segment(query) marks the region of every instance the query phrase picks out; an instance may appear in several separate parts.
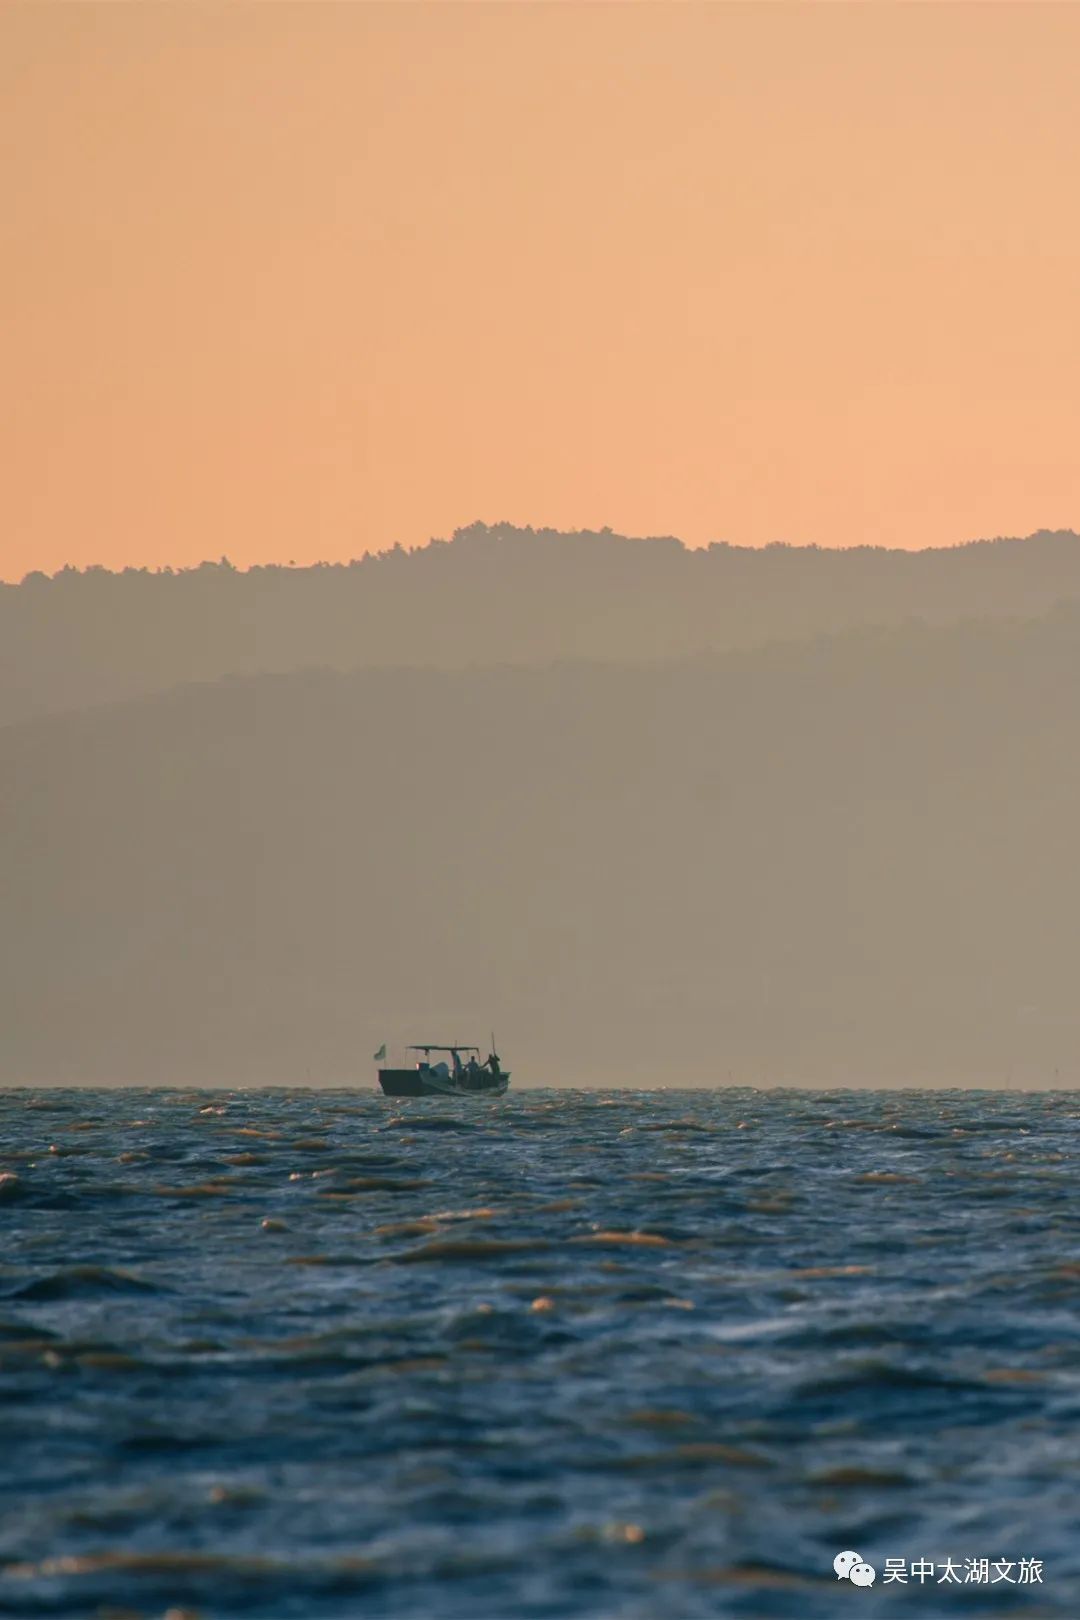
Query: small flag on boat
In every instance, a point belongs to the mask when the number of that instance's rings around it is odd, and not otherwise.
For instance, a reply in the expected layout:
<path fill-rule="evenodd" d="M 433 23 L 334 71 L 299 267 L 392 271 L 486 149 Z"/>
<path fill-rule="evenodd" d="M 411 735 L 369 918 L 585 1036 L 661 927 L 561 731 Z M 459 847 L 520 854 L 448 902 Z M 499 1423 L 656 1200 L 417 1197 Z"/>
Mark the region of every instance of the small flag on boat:
<path fill-rule="evenodd" d="M 385 1059 L 386 1055 L 386 1045 L 384 1042 L 373 1056 L 373 1060 L 377 1062 Z"/>

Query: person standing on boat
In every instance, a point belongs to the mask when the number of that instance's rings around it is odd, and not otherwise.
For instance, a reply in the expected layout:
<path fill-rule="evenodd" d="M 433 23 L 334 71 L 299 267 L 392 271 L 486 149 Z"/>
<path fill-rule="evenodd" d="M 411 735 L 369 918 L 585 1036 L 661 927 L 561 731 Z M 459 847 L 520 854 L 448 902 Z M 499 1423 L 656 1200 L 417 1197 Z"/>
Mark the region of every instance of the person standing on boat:
<path fill-rule="evenodd" d="M 488 1067 L 493 1075 L 500 1074 L 500 1062 L 497 1054 L 492 1052 L 486 1061 L 486 1067 Z"/>

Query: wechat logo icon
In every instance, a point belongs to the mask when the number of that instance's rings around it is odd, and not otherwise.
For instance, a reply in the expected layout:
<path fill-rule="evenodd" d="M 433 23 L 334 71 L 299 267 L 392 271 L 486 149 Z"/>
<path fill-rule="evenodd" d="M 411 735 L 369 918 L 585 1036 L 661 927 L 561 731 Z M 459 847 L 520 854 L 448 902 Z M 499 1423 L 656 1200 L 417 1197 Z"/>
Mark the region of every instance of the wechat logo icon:
<path fill-rule="evenodd" d="M 875 1568 L 863 1560 L 860 1554 L 854 1551 L 845 1551 L 838 1554 L 833 1561 L 833 1567 L 838 1579 L 849 1579 L 852 1584 L 861 1587 L 870 1587 L 876 1578 Z"/>

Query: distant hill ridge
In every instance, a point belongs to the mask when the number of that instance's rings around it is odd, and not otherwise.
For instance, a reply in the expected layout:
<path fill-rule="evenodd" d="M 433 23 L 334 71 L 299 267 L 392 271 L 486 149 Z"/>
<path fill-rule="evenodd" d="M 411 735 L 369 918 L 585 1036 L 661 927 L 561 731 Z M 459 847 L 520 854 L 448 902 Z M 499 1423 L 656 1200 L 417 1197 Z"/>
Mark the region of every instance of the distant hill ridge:
<path fill-rule="evenodd" d="M 485 1031 L 491 1017 L 523 1083 L 713 1084 L 726 1082 L 1076 1084 L 1080 1071 L 1080 1018 L 1074 977 L 1080 942 L 1080 718 L 1080 602 L 1032 620 L 870 630 L 662 664 L 563 663 L 523 668 L 312 670 L 213 683 L 1 729 L 0 1081 L 372 1082 L 371 1051 L 430 1027 Z"/>
<path fill-rule="evenodd" d="M 343 670 L 407 664 L 441 669 L 496 664 L 543 664 L 568 658 L 649 662 L 811 636 L 860 626 L 1037 616 L 1063 600 L 1080 599 L 1080 536 L 1069 530 L 1041 531 L 1026 538 L 974 541 L 954 548 L 901 551 L 872 546 L 841 550 L 778 544 L 759 549 L 717 543 L 695 551 L 673 537 L 633 539 L 605 530 L 573 533 L 477 523 L 409 552 L 399 547 L 345 564 L 237 569 L 225 560 L 182 571 L 71 569 L 0 586 L 0 723 L 151 693 L 183 682 L 320 665 Z"/>

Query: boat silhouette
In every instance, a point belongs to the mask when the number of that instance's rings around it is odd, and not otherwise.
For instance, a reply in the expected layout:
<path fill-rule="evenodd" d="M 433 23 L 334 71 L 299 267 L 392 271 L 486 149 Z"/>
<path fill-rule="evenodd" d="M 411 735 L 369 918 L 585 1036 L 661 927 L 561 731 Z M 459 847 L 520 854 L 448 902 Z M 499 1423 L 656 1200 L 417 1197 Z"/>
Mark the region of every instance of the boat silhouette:
<path fill-rule="evenodd" d="M 431 1095 L 476 1097 L 502 1095 L 508 1088 L 511 1073 L 503 1069 L 493 1042 L 491 1051 L 484 1063 L 478 1062 L 480 1048 L 472 1045 L 426 1043 L 410 1045 L 406 1052 L 422 1054 L 411 1067 L 381 1067 L 377 1070 L 380 1087 L 385 1094 L 394 1097 Z M 431 1062 L 432 1053 L 449 1053 L 449 1062 L 444 1057 Z M 385 1046 L 379 1054 L 385 1056 Z"/>

